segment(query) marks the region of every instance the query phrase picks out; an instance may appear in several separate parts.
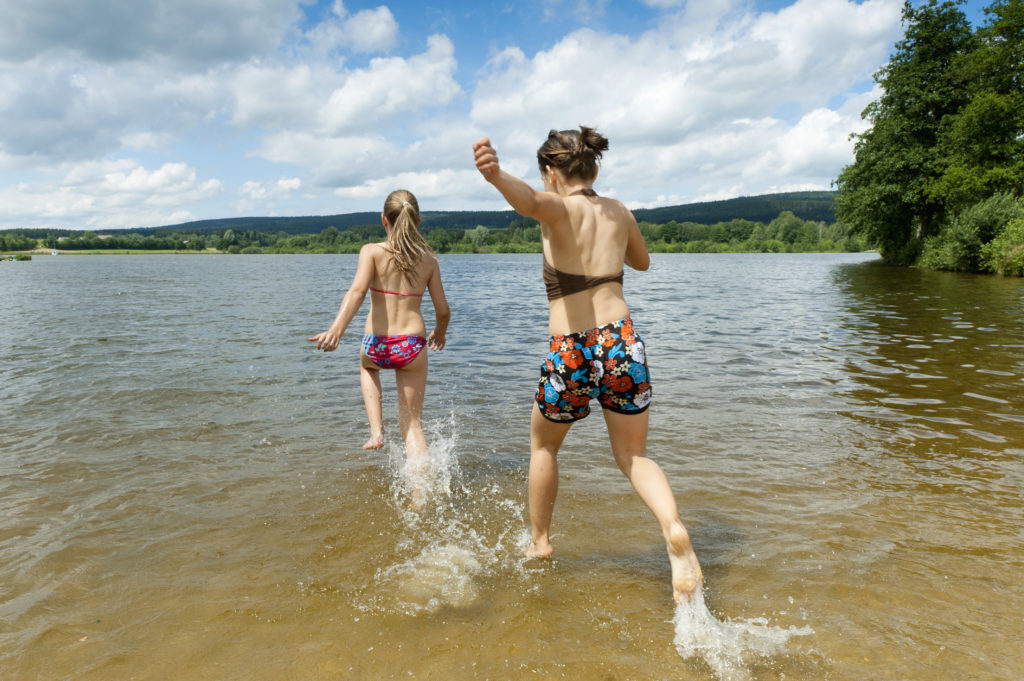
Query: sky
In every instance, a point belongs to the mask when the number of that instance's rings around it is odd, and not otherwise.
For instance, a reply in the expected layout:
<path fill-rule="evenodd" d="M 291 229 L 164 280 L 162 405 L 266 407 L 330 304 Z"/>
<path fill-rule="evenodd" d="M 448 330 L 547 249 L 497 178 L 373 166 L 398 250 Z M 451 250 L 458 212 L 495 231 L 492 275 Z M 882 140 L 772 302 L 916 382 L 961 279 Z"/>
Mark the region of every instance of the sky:
<path fill-rule="evenodd" d="M 387 193 L 400 187 L 414 192 L 423 211 L 507 209 L 499 194 L 479 176 L 472 163 L 471 143 L 484 135 L 491 139 L 505 169 L 540 187 L 535 152 L 552 128 L 596 127 L 611 141 L 594 188 L 636 209 L 786 191 L 825 189 L 852 158 L 851 134 L 866 129 L 859 113 L 879 94 L 871 76 L 886 62 L 901 34 L 901 0 L 483 0 L 363 2 L 352 0 L 0 0 L 0 229 L 49 227 L 92 230 L 169 225 L 203 218 L 322 215 L 380 210 Z M 973 25 L 984 23 L 983 0 L 970 0 L 962 7 Z"/>

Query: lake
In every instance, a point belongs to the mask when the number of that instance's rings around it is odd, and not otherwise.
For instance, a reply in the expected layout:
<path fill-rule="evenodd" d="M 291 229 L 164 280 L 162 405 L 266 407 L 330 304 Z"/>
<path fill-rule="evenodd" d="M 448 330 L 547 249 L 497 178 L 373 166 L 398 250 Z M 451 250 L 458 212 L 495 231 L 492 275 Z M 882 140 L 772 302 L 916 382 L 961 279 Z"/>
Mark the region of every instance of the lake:
<path fill-rule="evenodd" d="M 1024 280 L 884 267 L 871 255 L 655 255 L 649 272 L 626 271 L 626 296 L 648 348 L 654 391 L 648 452 L 667 472 L 705 573 L 704 609 L 674 605 L 661 531 L 613 463 L 599 410 L 572 429 L 561 452 L 561 486 L 552 526 L 553 561 L 525 561 L 529 411 L 547 339 L 540 255 L 441 255 L 443 279 L 454 312 L 446 350 L 432 354 L 425 415 L 435 475 L 428 504 L 417 513 L 409 505 L 402 474 L 393 378 L 384 373 L 386 448 L 370 453 L 357 367 L 363 310 L 335 353 L 319 353 L 304 339 L 330 324 L 356 267 L 356 256 L 37 256 L 30 262 L 0 263 L 0 667 L 3 679 L 333 680 L 338 679 L 702 679 L 875 680 L 1020 679 L 1024 674 L 1024 496 Z"/>

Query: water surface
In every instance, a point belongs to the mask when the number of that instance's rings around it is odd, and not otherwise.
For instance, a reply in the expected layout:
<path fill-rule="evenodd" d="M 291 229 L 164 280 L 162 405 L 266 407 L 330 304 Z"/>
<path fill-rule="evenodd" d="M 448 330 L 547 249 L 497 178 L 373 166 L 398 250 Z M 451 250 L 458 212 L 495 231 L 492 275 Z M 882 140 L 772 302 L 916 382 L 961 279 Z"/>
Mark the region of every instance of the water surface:
<path fill-rule="evenodd" d="M 445 285 L 454 312 L 447 350 L 432 355 L 426 414 L 438 476 L 427 508 L 413 514 L 403 487 L 392 384 L 385 380 L 385 418 L 392 437 L 384 452 L 363 452 L 366 428 L 357 372 L 359 317 L 335 354 L 314 353 L 304 337 L 327 327 L 354 272 L 356 256 L 60 256 L 0 265 L 0 665 L 4 679 L 689 679 L 1019 679 L 1024 671 L 1018 632 L 1024 618 L 1024 502 L 1024 281 L 881 267 L 868 255 L 655 255 L 650 272 L 626 272 L 627 297 L 649 348 L 654 387 L 649 452 L 667 471 L 705 571 L 711 620 L 689 619 L 672 604 L 667 561 L 656 524 L 614 466 L 598 412 L 574 428 L 560 456 L 562 480 L 553 526 L 556 559 L 549 563 L 524 562 L 529 409 L 546 338 L 539 256 L 441 256 Z M 695 630 L 711 648 L 693 648 Z"/>

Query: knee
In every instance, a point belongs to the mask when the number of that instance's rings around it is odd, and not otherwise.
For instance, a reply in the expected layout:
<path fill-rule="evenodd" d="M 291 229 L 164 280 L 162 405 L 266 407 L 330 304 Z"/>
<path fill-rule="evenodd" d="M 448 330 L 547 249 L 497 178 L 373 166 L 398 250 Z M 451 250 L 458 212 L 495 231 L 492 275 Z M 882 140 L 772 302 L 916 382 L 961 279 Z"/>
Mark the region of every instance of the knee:
<path fill-rule="evenodd" d="M 614 455 L 616 463 L 621 471 L 628 477 L 636 465 L 644 465 L 642 461 L 650 461 L 641 453 L 619 453 Z"/>

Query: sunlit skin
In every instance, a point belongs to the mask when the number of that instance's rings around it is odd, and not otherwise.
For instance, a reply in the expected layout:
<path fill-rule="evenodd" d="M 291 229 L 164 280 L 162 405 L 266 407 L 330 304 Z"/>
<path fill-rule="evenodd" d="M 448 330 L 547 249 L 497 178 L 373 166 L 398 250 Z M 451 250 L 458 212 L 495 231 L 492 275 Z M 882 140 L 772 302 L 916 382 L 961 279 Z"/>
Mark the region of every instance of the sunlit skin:
<path fill-rule="evenodd" d="M 344 297 L 336 317 L 329 329 L 309 338 L 319 349 L 329 352 L 337 348 L 342 336 L 369 292 L 372 303 L 366 321 L 364 333 L 380 335 L 405 335 L 426 336 L 429 350 L 442 351 L 446 342 L 446 331 L 450 318 L 450 309 L 445 297 L 437 258 L 428 252 L 417 264 L 411 277 L 407 279 L 393 265 L 385 243 L 366 244 L 361 250 L 353 281 Z M 428 368 L 428 352 L 421 352 L 411 363 L 394 370 L 398 394 L 399 427 L 408 460 L 426 455 L 427 445 L 422 429 L 422 412 Z M 360 356 L 360 382 L 370 428 L 370 436 L 362 448 L 375 449 L 383 447 L 382 393 L 379 368 L 361 351 Z M 435 314 L 435 327 L 428 335 L 420 308 L 424 291 L 429 291 Z M 371 286 L 384 291 L 399 291 L 412 295 L 390 295 L 369 290 Z M 387 231 L 391 229 L 388 219 L 382 214 L 382 223 Z"/>
<path fill-rule="evenodd" d="M 497 154 L 487 137 L 473 144 L 475 164 L 485 180 L 494 185 L 517 213 L 541 222 L 544 255 L 551 262 L 575 261 L 580 272 L 595 275 L 618 271 L 625 264 L 639 270 L 647 270 L 650 261 L 646 245 L 631 212 L 622 203 L 612 199 L 574 194 L 583 189 L 591 189 L 595 178 L 568 177 L 557 168 L 548 165 L 542 173 L 545 191 L 539 191 L 501 169 Z M 661 467 L 646 456 L 649 411 L 627 414 L 603 410 L 611 447 L 617 465 L 658 521 L 665 540 L 671 567 L 673 595 L 678 603 L 688 602 L 702 585 L 702 572 L 667 479 Z M 553 553 L 549 530 L 558 488 L 557 454 L 571 424 L 549 421 L 535 404 L 531 417 L 531 456 L 529 470 L 529 499 L 532 542 L 525 555 L 535 558 L 549 558 Z M 611 282 L 549 301 L 549 334 L 565 334 L 598 327 L 630 315 L 619 283 Z"/>

